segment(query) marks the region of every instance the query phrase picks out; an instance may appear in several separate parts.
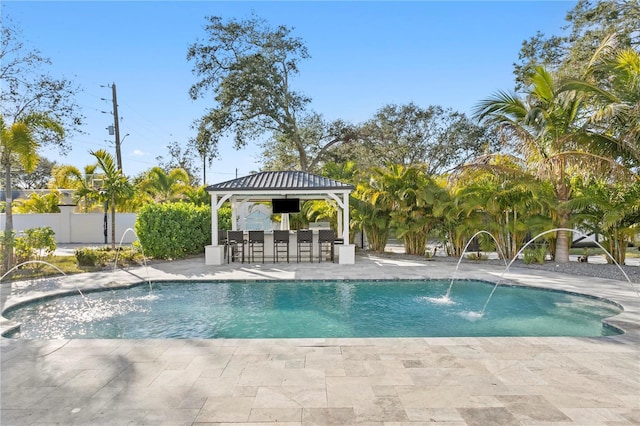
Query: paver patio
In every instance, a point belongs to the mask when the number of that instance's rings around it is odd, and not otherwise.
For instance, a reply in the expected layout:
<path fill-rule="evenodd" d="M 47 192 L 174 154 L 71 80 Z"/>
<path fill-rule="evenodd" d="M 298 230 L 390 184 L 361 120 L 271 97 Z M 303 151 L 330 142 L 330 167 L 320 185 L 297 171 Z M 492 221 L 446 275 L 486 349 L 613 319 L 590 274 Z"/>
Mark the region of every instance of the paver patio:
<path fill-rule="evenodd" d="M 572 276 L 514 268 L 507 278 L 518 283 L 574 291 L 614 300 L 625 308 L 625 312 L 610 321 L 627 331 L 624 335 L 592 338 L 547 337 L 497 338 L 294 339 L 132 340 L 39 340 L 1 339 L 1 425 L 83 424 L 104 425 L 281 424 L 301 425 L 400 424 L 496 425 L 640 425 L 640 300 L 629 282 Z M 147 280 L 190 279 L 275 279 L 450 278 L 455 264 L 389 256 L 358 256 L 355 265 L 293 263 L 205 266 L 202 258 L 156 264 L 131 270 L 78 275 L 35 283 L 14 284 L 13 294 L 2 296 L 8 305 L 43 293 L 119 285 Z M 497 280 L 505 269 L 500 267 L 464 262 L 456 277 Z"/>

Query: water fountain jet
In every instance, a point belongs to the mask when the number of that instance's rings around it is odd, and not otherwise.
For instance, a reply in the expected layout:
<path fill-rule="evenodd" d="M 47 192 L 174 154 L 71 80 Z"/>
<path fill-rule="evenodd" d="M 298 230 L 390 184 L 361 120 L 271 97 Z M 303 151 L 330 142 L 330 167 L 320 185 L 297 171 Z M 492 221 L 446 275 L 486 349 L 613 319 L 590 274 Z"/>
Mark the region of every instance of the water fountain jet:
<path fill-rule="evenodd" d="M 119 255 L 120 250 L 121 250 L 124 238 L 129 231 L 133 233 L 137 240 L 140 241 L 134 229 L 132 228 L 127 228 L 122 234 L 118 248 L 116 251 L 116 255 L 114 265 L 113 271 L 115 272 L 117 268 L 117 263 Z M 142 245 L 140 245 L 140 249 L 142 253 L 143 257 L 143 261 L 147 275 L 147 281 L 149 285 L 149 291 L 152 292 L 152 284 L 149 275 L 146 259 Z"/>
<path fill-rule="evenodd" d="M 575 229 L 563 228 L 554 228 L 540 233 L 527 242 L 516 254 L 506 267 L 505 271 L 501 275 L 498 281 L 494 286 L 481 311 L 479 316 L 483 316 L 490 301 L 497 288 L 513 263 L 528 246 L 538 238 L 545 235 L 553 232 L 562 231 L 577 233 L 584 237 L 588 237 L 589 236 Z M 598 242 L 594 241 L 595 244 L 604 251 L 604 252 L 619 269 L 627 280 L 639 298 L 640 294 L 633 284 L 631 280 L 621 266 L 609 252 Z"/>
<path fill-rule="evenodd" d="M 427 298 L 431 303 L 440 304 L 456 304 L 451 300 L 450 295 L 456 275 L 463 257 L 472 241 L 473 241 L 475 237 L 483 233 L 488 235 L 494 240 L 497 249 L 500 255 L 505 261 L 505 266 L 507 266 L 507 261 L 505 256 L 496 238 L 489 232 L 485 230 L 480 230 L 474 234 L 469 240 L 465 246 L 458 261 L 450 282 L 448 289 L 445 295 L 438 298 Z"/>
<path fill-rule="evenodd" d="M 64 271 L 63 271 L 57 266 L 45 261 L 41 260 L 28 260 L 17 265 L 8 270 L 5 274 L 0 277 L 0 283 L 6 277 L 21 267 L 28 264 L 42 264 L 47 265 L 55 269 L 59 272 L 64 276 L 67 276 Z M 74 284 L 75 288 L 83 299 L 85 303 L 89 308 L 89 309 L 93 309 L 86 296 L 82 292 L 78 286 Z"/>

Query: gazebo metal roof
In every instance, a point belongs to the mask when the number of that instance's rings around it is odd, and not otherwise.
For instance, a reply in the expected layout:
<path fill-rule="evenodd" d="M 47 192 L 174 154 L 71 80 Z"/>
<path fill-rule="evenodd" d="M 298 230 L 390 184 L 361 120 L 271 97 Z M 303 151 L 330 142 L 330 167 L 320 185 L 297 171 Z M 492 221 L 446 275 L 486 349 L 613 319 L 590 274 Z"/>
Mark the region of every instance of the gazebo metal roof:
<path fill-rule="evenodd" d="M 302 191 L 309 190 L 316 191 L 321 190 L 325 191 L 338 190 L 353 190 L 354 186 L 336 180 L 306 172 L 298 171 L 266 171 L 208 186 L 206 189 L 209 192 L 225 193 L 231 191 L 235 193 L 240 192 L 285 191 Z"/>

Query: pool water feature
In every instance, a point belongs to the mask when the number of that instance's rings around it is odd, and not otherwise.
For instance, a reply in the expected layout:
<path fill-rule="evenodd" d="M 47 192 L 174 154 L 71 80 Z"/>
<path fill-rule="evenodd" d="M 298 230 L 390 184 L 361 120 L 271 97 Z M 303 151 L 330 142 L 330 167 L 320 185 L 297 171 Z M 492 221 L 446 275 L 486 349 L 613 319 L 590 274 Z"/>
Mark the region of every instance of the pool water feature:
<path fill-rule="evenodd" d="M 476 237 L 477 236 L 483 234 L 489 235 L 492 238 L 500 257 L 504 260 L 506 268 L 507 266 L 507 262 L 506 257 L 503 252 L 500 245 L 495 237 L 489 232 L 485 230 L 480 230 L 472 235 L 464 247 L 456 265 L 456 267 L 450 281 L 446 294 L 440 297 L 434 298 L 428 298 L 432 303 L 443 304 L 453 304 L 455 303 L 450 297 L 454 282 L 456 276 L 461 263 L 469 247 Z"/>
<path fill-rule="evenodd" d="M 488 336 L 598 336 L 619 334 L 619 330 L 603 325 L 602 320 L 622 312 L 617 305 L 598 299 L 562 292 L 506 285 L 494 295 L 492 303 L 483 316 L 474 315 L 484 303 L 495 283 L 480 281 L 458 280 L 452 294 L 456 305 L 435 305 L 427 299 L 443 294 L 449 284 L 449 280 L 313 281 L 203 282 L 199 281 L 155 282 L 151 298 L 146 286 L 84 294 L 92 300 L 92 310 L 88 310 L 79 296 L 69 296 L 32 303 L 11 309 L 2 315 L 21 324 L 20 330 L 8 337 L 31 339 L 74 338 L 291 338 Z"/>
<path fill-rule="evenodd" d="M 14 266 L 1 276 L 0 277 L 0 284 L 4 278 L 10 275 L 15 271 L 26 265 L 33 264 L 39 264 L 51 267 L 64 276 L 66 275 L 59 267 L 53 264 L 46 261 L 40 260 L 29 260 Z M 87 299 L 84 295 L 82 291 L 76 285 L 75 287 L 78 293 L 82 298 L 84 302 L 90 309 L 92 308 Z"/>

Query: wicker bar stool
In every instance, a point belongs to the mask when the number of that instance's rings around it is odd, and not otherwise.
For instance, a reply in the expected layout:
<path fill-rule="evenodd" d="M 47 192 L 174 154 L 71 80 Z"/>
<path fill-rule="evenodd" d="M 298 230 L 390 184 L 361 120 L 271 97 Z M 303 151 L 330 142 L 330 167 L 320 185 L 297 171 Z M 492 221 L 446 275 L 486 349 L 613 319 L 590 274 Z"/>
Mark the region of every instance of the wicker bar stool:
<path fill-rule="evenodd" d="M 264 251 L 265 246 L 264 231 L 262 230 L 255 230 L 249 231 L 248 240 L 249 262 L 253 262 L 255 259 L 255 253 L 262 253 L 262 263 L 264 263 Z"/>
<path fill-rule="evenodd" d="M 244 238 L 244 231 L 233 231 L 229 230 L 231 231 L 227 231 L 227 259 L 228 263 L 235 262 L 240 255 L 241 262 L 244 263 L 245 253 L 245 245 L 246 241 Z"/>
<path fill-rule="evenodd" d="M 278 262 L 280 254 L 286 253 L 286 258 L 288 264 L 289 262 L 289 241 L 290 235 L 289 231 L 285 230 L 274 230 L 273 236 L 274 252 L 274 263 Z"/>
<path fill-rule="evenodd" d="M 297 230 L 297 262 L 300 262 L 302 257 L 302 253 L 309 253 L 309 261 L 312 262 L 313 256 L 313 234 L 311 230 Z"/>
<path fill-rule="evenodd" d="M 334 252 L 335 234 L 333 230 L 329 229 L 320 229 L 318 237 L 318 242 L 319 262 L 321 262 L 325 254 L 330 256 L 329 257 L 332 262 L 334 261 Z"/>

